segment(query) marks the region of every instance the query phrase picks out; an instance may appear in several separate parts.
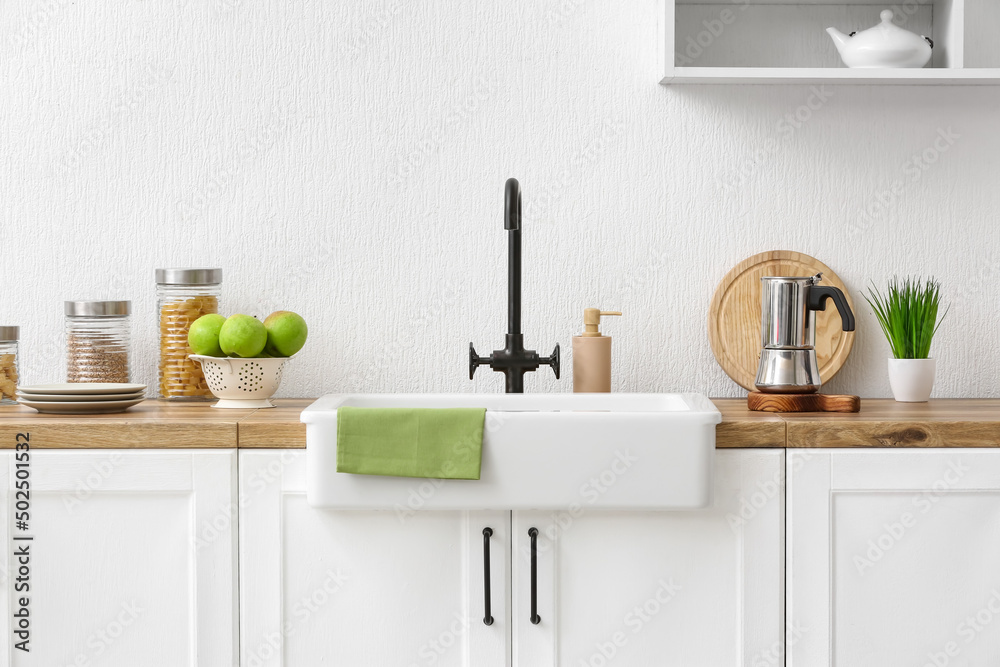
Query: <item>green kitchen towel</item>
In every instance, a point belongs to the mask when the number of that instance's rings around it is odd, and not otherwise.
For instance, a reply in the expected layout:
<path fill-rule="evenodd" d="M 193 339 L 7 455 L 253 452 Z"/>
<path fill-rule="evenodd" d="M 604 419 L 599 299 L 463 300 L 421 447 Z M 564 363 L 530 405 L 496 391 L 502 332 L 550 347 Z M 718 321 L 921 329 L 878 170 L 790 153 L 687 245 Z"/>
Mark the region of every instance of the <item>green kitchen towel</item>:
<path fill-rule="evenodd" d="M 337 472 L 373 475 L 426 478 L 480 479 L 485 409 L 479 408 L 429 409 L 342 407 L 337 409 Z"/>

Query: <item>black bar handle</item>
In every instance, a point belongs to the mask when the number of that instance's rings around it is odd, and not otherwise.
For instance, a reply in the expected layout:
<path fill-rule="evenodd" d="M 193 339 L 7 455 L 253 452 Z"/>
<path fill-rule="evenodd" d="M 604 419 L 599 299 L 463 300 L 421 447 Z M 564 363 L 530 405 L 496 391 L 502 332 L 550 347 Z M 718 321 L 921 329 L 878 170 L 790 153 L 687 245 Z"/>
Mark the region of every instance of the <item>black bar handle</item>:
<path fill-rule="evenodd" d="M 832 299 L 839 311 L 842 319 L 842 327 L 843 331 L 855 331 L 855 317 L 848 303 L 844 294 L 839 288 L 828 286 L 811 286 L 809 290 L 807 306 L 809 310 L 816 311 L 825 311 L 827 299 Z"/>
<path fill-rule="evenodd" d="M 485 625 L 490 626 L 495 622 L 491 612 L 491 586 L 490 563 L 490 539 L 493 534 L 492 528 L 487 527 L 483 529 L 484 563 L 484 591 L 485 609 L 483 621 Z"/>
<path fill-rule="evenodd" d="M 530 622 L 535 625 L 539 624 L 541 619 L 537 612 L 537 543 L 538 531 L 536 527 L 531 527 L 528 532 L 531 539 L 531 561 L 530 584 L 531 593 L 530 606 Z"/>

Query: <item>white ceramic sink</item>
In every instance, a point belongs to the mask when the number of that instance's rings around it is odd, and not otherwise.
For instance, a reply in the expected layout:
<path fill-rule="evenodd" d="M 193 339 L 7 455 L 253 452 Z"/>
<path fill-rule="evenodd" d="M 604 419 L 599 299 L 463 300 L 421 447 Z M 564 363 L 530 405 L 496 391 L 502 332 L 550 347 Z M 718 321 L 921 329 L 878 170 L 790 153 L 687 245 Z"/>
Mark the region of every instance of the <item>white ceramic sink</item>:
<path fill-rule="evenodd" d="M 591 508 L 649 510 L 702 508 L 710 504 L 716 427 L 722 415 L 706 397 L 698 394 L 348 394 L 323 396 L 303 411 L 301 419 L 307 426 L 307 500 L 312 506 L 345 509 L 386 509 L 404 513 L 417 510 L 552 509 L 571 511 Z M 338 406 L 431 408 L 486 407 L 481 480 L 433 480 L 336 473 L 337 411 Z"/>

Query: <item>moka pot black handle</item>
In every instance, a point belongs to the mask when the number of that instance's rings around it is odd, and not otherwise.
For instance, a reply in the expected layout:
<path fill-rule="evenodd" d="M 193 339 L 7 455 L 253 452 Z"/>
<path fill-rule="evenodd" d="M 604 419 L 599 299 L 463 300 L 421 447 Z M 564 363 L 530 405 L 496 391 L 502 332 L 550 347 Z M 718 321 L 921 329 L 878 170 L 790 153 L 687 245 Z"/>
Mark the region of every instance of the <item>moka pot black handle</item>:
<path fill-rule="evenodd" d="M 839 288 L 828 286 L 811 286 L 807 299 L 807 309 L 814 311 L 825 311 L 827 300 L 832 298 L 841 316 L 843 331 L 855 331 L 855 317 L 843 292 Z"/>

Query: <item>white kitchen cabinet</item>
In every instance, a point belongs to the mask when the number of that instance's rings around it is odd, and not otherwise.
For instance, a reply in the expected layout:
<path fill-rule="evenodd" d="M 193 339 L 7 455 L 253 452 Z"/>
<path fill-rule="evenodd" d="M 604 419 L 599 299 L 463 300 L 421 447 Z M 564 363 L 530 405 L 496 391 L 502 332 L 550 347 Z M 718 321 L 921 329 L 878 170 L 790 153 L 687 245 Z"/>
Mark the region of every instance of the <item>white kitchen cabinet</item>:
<path fill-rule="evenodd" d="M 300 665 L 390 666 L 437 665 L 444 667 L 501 667 L 509 664 L 508 592 L 509 588 L 509 512 L 332 510 L 313 508 L 306 503 L 305 452 L 289 450 L 241 451 L 240 468 L 241 512 L 241 658 L 243 667 L 296 667 Z M 490 539 L 490 593 L 493 623 L 485 625 L 484 527 L 494 531 Z M 433 482 L 414 479 L 414 492 L 426 495 Z"/>
<path fill-rule="evenodd" d="M 0 635 L 0 664 L 19 666 L 31 665 L 133 667 L 140 665 L 169 667 L 234 665 L 236 661 L 236 450 L 47 450 L 30 452 L 30 514 L 27 531 L 14 526 L 16 504 L 25 499 L 16 495 L 16 452 L 0 453 L 0 531 L 4 577 L 0 582 L 5 607 L 4 623 L 9 625 L 22 597 L 29 597 L 30 625 L 30 654 L 17 649 L 9 626 Z M 29 583 L 13 553 L 28 544 Z M 30 591 L 17 590 L 28 582 Z M 31 542 L 14 538 L 32 536 Z"/>
<path fill-rule="evenodd" d="M 1000 82 L 1000 54 L 994 38 L 1000 7 L 995 0 L 911 0 L 905 3 L 881 0 L 664 0 L 663 24 L 660 36 L 664 72 L 662 84 L 761 83 L 950 85 L 994 85 Z M 934 39 L 933 59 L 925 68 L 847 68 L 825 28 L 834 26 L 846 34 L 879 25 L 881 12 L 888 7 L 895 12 L 895 23 L 914 33 Z"/>
<path fill-rule="evenodd" d="M 599 483 L 581 488 L 580 504 L 560 512 L 352 511 L 313 508 L 305 502 L 305 453 L 288 450 L 241 452 L 241 654 L 244 667 L 311 664 L 493 666 L 567 666 L 612 664 L 627 666 L 678 665 L 743 666 L 780 663 L 784 622 L 783 561 L 784 451 L 740 450 L 716 452 L 715 504 L 707 510 L 668 512 L 587 511 L 593 496 L 607 491 Z M 491 593 L 494 624 L 484 625 L 483 527 L 491 527 Z M 536 559 L 538 625 L 530 622 L 531 563 L 529 528 L 538 528 Z M 413 480 L 415 499 L 433 492 L 433 481 Z M 628 483 L 626 471 L 615 483 Z"/>
<path fill-rule="evenodd" d="M 883 667 L 899 665 L 963 666 L 1000 664 L 1000 451 L 965 449 L 911 449 L 907 450 L 789 450 L 789 474 L 788 511 L 789 667 Z"/>
<path fill-rule="evenodd" d="M 784 452 L 780 450 L 733 450 L 716 452 L 714 505 L 706 510 L 675 512 L 515 512 L 513 518 L 514 551 L 512 608 L 516 665 L 569 667 L 610 664 L 629 667 L 686 665 L 739 666 L 782 664 L 781 649 L 784 623 L 783 558 Z M 537 527 L 537 626 L 530 621 L 531 539 L 528 532 Z M 598 484 L 581 491 L 581 506 L 586 507 L 586 496 L 601 492 Z M 615 483 L 628 483 L 627 472 Z"/>

